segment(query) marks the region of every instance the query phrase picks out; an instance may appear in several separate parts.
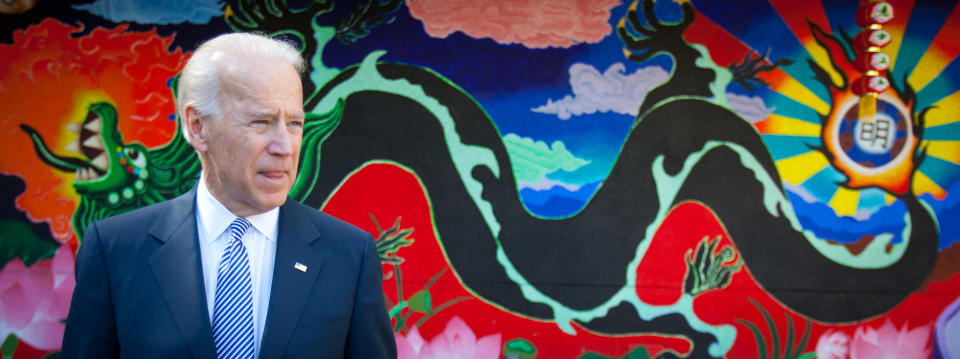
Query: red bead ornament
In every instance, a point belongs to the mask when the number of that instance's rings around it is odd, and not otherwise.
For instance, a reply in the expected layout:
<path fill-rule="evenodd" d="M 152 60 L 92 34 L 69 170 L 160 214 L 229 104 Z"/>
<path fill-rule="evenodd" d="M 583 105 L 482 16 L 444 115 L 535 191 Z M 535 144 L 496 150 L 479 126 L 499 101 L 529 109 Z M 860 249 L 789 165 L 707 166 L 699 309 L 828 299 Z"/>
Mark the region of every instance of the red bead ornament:
<path fill-rule="evenodd" d="M 864 116 L 872 119 L 875 105 L 876 96 L 890 87 L 889 81 L 884 74 L 890 67 L 890 56 L 880 51 L 892 41 L 892 35 L 882 28 L 884 24 L 889 22 L 893 19 L 894 13 L 893 5 L 885 1 L 863 0 L 857 13 L 856 20 L 859 25 L 864 28 L 854 39 L 851 45 L 856 50 L 857 55 L 854 61 L 854 67 L 864 75 L 851 83 L 851 90 L 860 97 L 861 109 L 866 110 Z"/>
<path fill-rule="evenodd" d="M 861 72 L 865 72 L 871 70 L 882 72 L 888 70 L 890 66 L 890 56 L 882 52 L 859 52 L 854 62 L 854 65 L 857 70 Z"/>
<path fill-rule="evenodd" d="M 885 24 L 892 20 L 894 15 L 894 10 L 892 5 L 885 1 L 868 1 L 858 9 L 856 20 L 859 26 L 866 28 L 873 24 Z"/>
<path fill-rule="evenodd" d="M 888 31 L 881 29 L 866 29 L 857 35 L 854 40 L 854 45 L 862 51 L 866 50 L 873 47 L 880 48 L 887 46 L 892 41 L 892 37 Z"/>
<path fill-rule="evenodd" d="M 854 93 L 861 96 L 868 94 L 878 94 L 888 89 L 890 85 L 886 77 L 877 75 L 871 75 L 867 75 L 859 78 L 853 82 L 852 87 Z"/>

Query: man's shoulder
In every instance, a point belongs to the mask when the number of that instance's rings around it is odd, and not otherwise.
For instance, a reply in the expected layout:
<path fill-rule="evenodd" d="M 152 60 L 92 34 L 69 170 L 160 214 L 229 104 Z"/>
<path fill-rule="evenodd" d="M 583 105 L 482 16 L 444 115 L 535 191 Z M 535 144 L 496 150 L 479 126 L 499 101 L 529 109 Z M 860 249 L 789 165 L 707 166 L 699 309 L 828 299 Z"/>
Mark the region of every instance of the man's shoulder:
<path fill-rule="evenodd" d="M 104 230 L 126 232 L 141 232 L 146 231 L 150 228 L 152 224 L 167 217 L 171 208 L 188 206 L 184 210 L 189 210 L 192 205 L 193 190 L 182 195 L 168 200 L 152 204 L 142 207 L 120 214 L 102 219 L 96 222 L 95 226 L 102 231 Z"/>
<path fill-rule="evenodd" d="M 288 199 L 288 209 L 299 212 L 309 218 L 310 220 L 324 236 L 331 236 L 356 239 L 362 239 L 371 236 L 368 232 L 350 223 L 292 199 Z"/>

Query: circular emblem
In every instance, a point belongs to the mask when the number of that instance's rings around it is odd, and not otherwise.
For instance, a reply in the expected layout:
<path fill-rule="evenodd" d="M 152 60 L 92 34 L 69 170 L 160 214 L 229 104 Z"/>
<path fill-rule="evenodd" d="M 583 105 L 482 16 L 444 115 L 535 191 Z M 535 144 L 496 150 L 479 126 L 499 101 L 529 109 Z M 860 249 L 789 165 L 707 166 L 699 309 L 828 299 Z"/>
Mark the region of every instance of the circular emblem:
<path fill-rule="evenodd" d="M 847 161 L 851 162 L 864 169 L 879 169 L 900 160 L 907 139 L 912 135 L 907 113 L 904 109 L 889 100 L 884 96 L 879 96 L 876 102 L 876 113 L 872 119 L 861 116 L 857 100 L 848 102 L 845 111 L 841 112 L 842 118 L 838 123 L 837 132 L 837 140 Z"/>

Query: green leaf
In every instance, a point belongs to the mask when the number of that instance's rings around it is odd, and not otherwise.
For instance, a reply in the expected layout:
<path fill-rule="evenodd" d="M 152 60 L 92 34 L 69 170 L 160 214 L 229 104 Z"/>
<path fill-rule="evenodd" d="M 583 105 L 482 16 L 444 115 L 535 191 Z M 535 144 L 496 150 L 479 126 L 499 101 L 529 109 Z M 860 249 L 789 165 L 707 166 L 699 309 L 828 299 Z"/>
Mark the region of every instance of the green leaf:
<path fill-rule="evenodd" d="M 747 326 L 753 333 L 757 342 L 758 352 L 761 359 L 767 359 L 767 349 L 766 342 L 758 327 L 752 323 L 745 320 L 740 319 L 736 319 L 736 321 L 742 324 Z"/>
<path fill-rule="evenodd" d="M 786 347 L 783 358 L 789 359 L 793 351 L 794 329 L 793 325 L 792 320 L 788 312 L 784 312 L 785 317 L 787 322 L 788 334 L 786 342 Z"/>
<path fill-rule="evenodd" d="M 406 302 L 399 302 L 398 304 L 389 311 L 389 317 L 391 318 L 398 317 L 401 313 L 403 309 L 408 307 L 408 303 Z"/>
<path fill-rule="evenodd" d="M 39 260 L 52 257 L 59 245 L 58 243 L 50 240 L 45 240 L 38 237 L 31 226 L 27 223 L 19 220 L 7 219 L 0 219 L 0 267 L 3 267 L 8 262 L 14 258 L 20 258 L 27 267 Z"/>
<path fill-rule="evenodd" d="M 641 346 L 637 346 L 637 347 L 624 357 L 624 359 L 650 359 L 650 356 L 648 352 L 645 347 Z"/>
<path fill-rule="evenodd" d="M 431 300 L 429 292 L 425 290 L 422 290 L 417 292 L 412 296 L 408 300 L 409 306 L 413 311 L 423 313 L 428 313 L 432 309 Z"/>
<path fill-rule="evenodd" d="M 15 352 L 17 348 L 18 343 L 18 339 L 15 335 L 11 333 L 5 339 L 0 347 L 0 352 L 2 352 L 5 358 L 11 358 Z"/>
<path fill-rule="evenodd" d="M 801 350 L 805 347 L 809 337 L 811 325 L 809 320 L 805 320 L 805 329 L 804 333 L 800 342 L 797 346 L 796 351 L 794 354 L 794 357 L 802 359 L 804 358 L 804 356 L 800 356 Z M 811 353 L 813 354 L 815 355 L 815 353 Z"/>
<path fill-rule="evenodd" d="M 623 357 L 619 359 L 650 359 L 649 353 L 645 347 L 641 346 L 636 346 L 633 350 Z M 596 353 L 592 352 L 588 352 L 577 358 L 580 359 L 616 359 L 616 357 L 610 357 L 606 356 Z"/>
<path fill-rule="evenodd" d="M 747 299 L 756 307 L 757 307 L 763 316 L 766 322 L 771 334 L 771 340 L 773 344 L 773 350 L 772 352 L 775 358 L 779 356 L 780 349 L 779 340 L 779 335 L 776 326 L 767 311 L 754 300 L 751 298 Z"/>
<path fill-rule="evenodd" d="M 505 345 L 505 349 L 525 353 L 529 353 L 531 354 L 536 353 L 536 349 L 534 345 L 527 340 L 522 338 L 518 338 L 508 341 Z"/>
<path fill-rule="evenodd" d="M 521 338 L 516 338 L 505 343 L 503 349 L 503 357 L 510 359 L 535 359 L 537 351 L 534 345 L 525 339 Z"/>

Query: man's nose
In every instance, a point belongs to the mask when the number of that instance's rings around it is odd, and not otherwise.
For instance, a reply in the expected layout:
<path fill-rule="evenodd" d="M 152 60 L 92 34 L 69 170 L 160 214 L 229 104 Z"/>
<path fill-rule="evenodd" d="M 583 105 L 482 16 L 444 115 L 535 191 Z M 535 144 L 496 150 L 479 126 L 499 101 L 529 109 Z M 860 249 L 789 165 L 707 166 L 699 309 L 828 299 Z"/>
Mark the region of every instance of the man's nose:
<path fill-rule="evenodd" d="M 294 140 L 292 136 L 286 129 L 286 125 L 281 122 L 283 121 L 279 121 L 279 125 L 274 127 L 271 131 L 271 140 L 267 151 L 272 155 L 281 156 L 285 156 L 293 154 L 293 144 Z"/>

